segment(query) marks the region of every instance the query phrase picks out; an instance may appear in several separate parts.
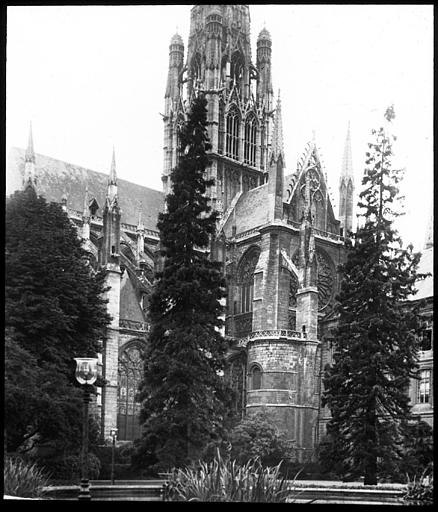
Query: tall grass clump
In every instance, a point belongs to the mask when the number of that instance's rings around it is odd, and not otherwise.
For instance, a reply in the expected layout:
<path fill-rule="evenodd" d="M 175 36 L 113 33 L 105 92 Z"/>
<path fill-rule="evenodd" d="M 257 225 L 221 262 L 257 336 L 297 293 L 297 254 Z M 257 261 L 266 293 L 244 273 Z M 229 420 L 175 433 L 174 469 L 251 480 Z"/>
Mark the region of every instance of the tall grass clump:
<path fill-rule="evenodd" d="M 281 463 L 274 467 L 264 467 L 258 458 L 241 465 L 234 460 L 223 459 L 218 449 L 216 456 L 212 462 L 199 461 L 197 465 L 184 468 L 173 468 L 169 474 L 165 494 L 165 499 L 171 501 L 229 502 L 285 502 L 290 492 L 285 476 L 281 477 L 280 470 Z"/>
<path fill-rule="evenodd" d="M 411 480 L 407 474 L 408 483 L 407 486 L 407 491 L 403 498 L 406 504 L 419 506 L 432 505 L 434 501 L 433 482 L 433 464 L 430 464 L 422 473 L 419 477 L 416 476 Z"/>
<path fill-rule="evenodd" d="M 44 494 L 44 489 L 48 484 L 48 477 L 43 470 L 34 463 L 28 463 L 19 458 L 6 457 L 4 463 L 4 495 L 15 496 L 26 498 L 41 498 Z"/>

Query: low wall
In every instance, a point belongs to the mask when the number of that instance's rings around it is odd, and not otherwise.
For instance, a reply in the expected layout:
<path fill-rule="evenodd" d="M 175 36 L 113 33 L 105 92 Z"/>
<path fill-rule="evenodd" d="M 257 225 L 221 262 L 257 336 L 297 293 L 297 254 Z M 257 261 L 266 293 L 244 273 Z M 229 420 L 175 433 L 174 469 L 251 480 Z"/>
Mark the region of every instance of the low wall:
<path fill-rule="evenodd" d="M 288 482 L 287 486 L 290 490 L 290 496 L 286 501 L 291 503 L 342 504 L 369 504 L 376 505 L 380 504 L 393 505 L 403 505 L 402 497 L 406 491 L 406 485 L 400 484 L 379 484 L 375 486 L 366 486 L 357 482 L 315 481 L 303 481 Z M 101 501 L 116 501 L 121 500 L 144 501 L 161 501 L 163 497 L 162 491 L 165 480 L 148 480 L 146 481 L 116 481 L 114 485 L 107 481 L 91 481 L 91 490 L 92 500 Z M 79 493 L 79 486 L 52 486 L 47 489 L 46 499 L 69 500 L 76 500 Z"/>

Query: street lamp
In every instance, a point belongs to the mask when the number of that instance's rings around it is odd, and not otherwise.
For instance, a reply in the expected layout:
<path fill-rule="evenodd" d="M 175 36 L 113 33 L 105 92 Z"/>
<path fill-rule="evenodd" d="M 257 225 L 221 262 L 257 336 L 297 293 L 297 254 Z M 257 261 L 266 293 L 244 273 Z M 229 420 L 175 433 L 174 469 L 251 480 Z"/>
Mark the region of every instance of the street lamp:
<path fill-rule="evenodd" d="M 114 484 L 114 474 L 115 454 L 115 442 L 117 437 L 117 433 L 118 429 L 114 427 L 110 431 L 110 435 L 112 439 L 112 454 L 111 473 L 111 482 L 113 486 Z"/>
<path fill-rule="evenodd" d="M 83 387 L 84 392 L 83 397 L 83 432 L 82 441 L 81 464 L 81 479 L 80 492 L 78 496 L 78 500 L 91 500 L 90 485 L 88 475 L 88 405 L 91 400 L 90 395 L 90 388 L 97 378 L 97 370 L 98 358 L 75 358 L 76 364 L 77 364 L 76 369 L 75 376 L 77 380 Z"/>

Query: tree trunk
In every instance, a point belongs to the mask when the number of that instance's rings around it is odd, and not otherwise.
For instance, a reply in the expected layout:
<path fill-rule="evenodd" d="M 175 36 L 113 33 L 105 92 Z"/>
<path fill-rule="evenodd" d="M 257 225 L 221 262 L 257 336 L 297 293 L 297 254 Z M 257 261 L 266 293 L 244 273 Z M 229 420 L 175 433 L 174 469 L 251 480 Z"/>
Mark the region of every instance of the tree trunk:
<path fill-rule="evenodd" d="M 377 457 L 376 448 L 377 448 L 376 421 L 377 421 L 374 404 L 375 405 L 374 399 L 368 411 L 367 418 L 367 425 L 369 446 L 371 447 L 368 451 L 364 463 L 364 485 L 377 485 Z"/>

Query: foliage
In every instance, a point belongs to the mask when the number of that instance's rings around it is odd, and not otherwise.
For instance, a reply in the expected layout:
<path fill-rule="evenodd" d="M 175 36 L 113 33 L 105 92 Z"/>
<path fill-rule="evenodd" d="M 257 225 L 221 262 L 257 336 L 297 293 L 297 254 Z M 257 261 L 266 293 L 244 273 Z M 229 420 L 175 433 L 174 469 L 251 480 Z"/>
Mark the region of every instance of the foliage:
<path fill-rule="evenodd" d="M 44 458 L 39 459 L 38 463 L 42 466 L 49 475 L 51 481 L 67 481 L 71 482 L 78 481 L 81 476 L 81 456 L 78 454 L 69 454 L 71 455 L 60 456 L 46 459 Z M 100 476 L 101 464 L 99 458 L 94 453 L 90 452 L 88 454 L 88 463 L 89 479 L 96 479 Z"/>
<path fill-rule="evenodd" d="M 416 476 L 411 480 L 408 481 L 408 488 L 406 493 L 403 497 L 404 501 L 409 505 L 433 505 L 433 463 L 431 463 L 421 474 L 418 479 Z"/>
<path fill-rule="evenodd" d="M 25 461 L 20 458 L 10 457 L 6 457 L 4 461 L 4 495 L 17 496 L 23 498 L 38 498 L 44 496 L 44 489 L 48 484 L 48 477 L 43 470 L 34 463 L 30 463 Z"/>
<path fill-rule="evenodd" d="M 275 425 L 270 421 L 266 412 L 258 412 L 260 413 L 248 415 L 232 429 L 229 435 L 229 441 L 231 444 L 231 449 L 230 456 L 240 464 L 247 462 L 251 459 L 259 459 L 263 465 L 269 465 L 278 464 L 283 460 L 291 460 L 294 456 L 294 452 L 291 443 L 283 432 L 279 432 Z"/>
<path fill-rule="evenodd" d="M 59 205 L 47 203 L 44 198 L 38 197 L 31 186 L 24 191 L 15 193 L 6 201 L 5 240 L 5 422 L 8 450 L 27 449 L 29 439 L 39 442 L 56 441 L 60 450 L 72 450 L 80 439 L 82 415 L 81 392 L 74 378 L 75 365 L 73 357 L 95 356 L 99 349 L 99 342 L 105 338 L 105 328 L 109 321 L 104 297 L 104 273 L 93 274 L 75 228 Z"/>
<path fill-rule="evenodd" d="M 134 459 L 137 464 L 144 466 L 154 464 L 156 468 L 169 468 L 197 458 L 204 445 L 212 438 L 220 437 L 223 418 L 226 413 L 229 395 L 225 381 L 222 377 L 228 345 L 221 333 L 223 307 L 220 302 L 225 296 L 225 281 L 221 271 L 221 264 L 211 259 L 209 253 L 210 238 L 214 235 L 218 213 L 210 209 L 207 191 L 214 181 L 204 179 L 205 171 L 209 162 L 207 151 L 211 149 L 206 130 L 206 99 L 200 95 L 193 101 L 187 120 L 180 133 L 179 162 L 171 174 L 172 190 L 166 199 L 166 212 L 159 215 L 158 227 L 160 231 L 162 266 L 156 277 L 150 301 L 149 315 L 151 324 L 148 346 L 144 355 L 144 376 L 140 388 L 139 398 L 142 402 L 141 419 L 145 430 Z"/>
<path fill-rule="evenodd" d="M 326 435 L 322 437 L 316 450 L 318 460 L 321 466 L 321 471 L 325 474 L 342 478 L 347 472 L 344 465 L 344 462 L 340 454 L 341 441 L 337 438 L 335 438 L 330 435 Z"/>
<path fill-rule="evenodd" d="M 407 425 L 405 440 L 403 444 L 404 449 L 402 461 L 399 469 L 400 479 L 411 478 L 425 471 L 433 462 L 434 451 L 433 438 L 433 431 L 429 424 L 424 421 L 415 421 Z"/>
<path fill-rule="evenodd" d="M 387 472 L 400 463 L 405 426 L 410 414 L 409 398 L 406 392 L 411 378 L 416 378 L 417 358 L 418 305 L 406 308 L 406 299 L 415 292 L 415 282 L 420 276 L 417 272 L 420 253 L 413 253 L 412 245 L 404 249 L 401 240 L 392 223 L 398 215 L 397 204 L 400 200 L 398 185 L 402 177 L 402 171 L 393 169 L 391 163 L 393 138 L 382 128 L 372 132 L 375 139 L 369 146 L 359 205 L 363 213 L 363 224 L 359 226 L 351 244 L 347 245 L 347 259 L 340 269 L 343 276 L 337 307 L 339 323 L 335 333 L 335 343 L 332 366 L 325 370 L 323 404 L 329 406 L 332 417 L 327 426 L 328 435 L 338 440 L 336 448 L 343 465 L 342 471 L 347 479 L 365 475 L 364 484 L 377 484 L 377 475 L 382 471 Z M 385 115 L 389 125 L 395 115 L 391 106 Z"/>
<path fill-rule="evenodd" d="M 280 464 L 275 467 L 264 467 L 259 459 L 247 461 L 244 465 L 239 465 L 235 460 L 223 459 L 218 450 L 216 458 L 210 463 L 199 461 L 197 465 L 184 468 L 173 468 L 168 477 L 168 482 L 165 493 L 165 499 L 172 501 L 230 502 L 284 502 L 292 490 L 287 487 L 286 479 L 280 477 Z"/>

